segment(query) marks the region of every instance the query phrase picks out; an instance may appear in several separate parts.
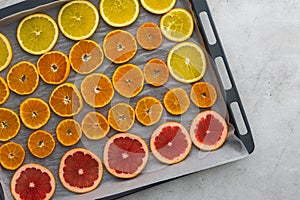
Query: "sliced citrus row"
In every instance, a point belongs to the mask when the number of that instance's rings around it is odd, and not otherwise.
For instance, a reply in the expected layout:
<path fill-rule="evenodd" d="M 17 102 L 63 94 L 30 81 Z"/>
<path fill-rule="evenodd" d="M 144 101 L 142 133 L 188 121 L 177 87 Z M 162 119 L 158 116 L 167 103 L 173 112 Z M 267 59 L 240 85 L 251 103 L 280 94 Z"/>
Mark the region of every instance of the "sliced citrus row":
<path fill-rule="evenodd" d="M 25 151 L 23 147 L 19 144 L 14 142 L 10 142 L 3 144 L 0 148 L 0 163 L 3 168 L 10 170 L 14 170 L 18 168 L 22 165 L 23 162 L 25 157 Z"/>
<path fill-rule="evenodd" d="M 56 130 L 56 135 L 57 139 L 62 145 L 67 146 L 71 146 L 76 144 L 77 143 L 78 143 L 82 136 L 82 131 L 81 127 L 79 123 L 73 119 L 64 119 L 57 125 Z"/>
<path fill-rule="evenodd" d="M 75 193 L 86 193 L 91 191 L 97 188 L 100 183 L 102 179 L 103 172 L 103 168 L 101 160 L 92 152 L 86 149 L 80 148 L 75 148 L 70 150 L 64 154 L 60 161 L 59 170 L 58 172 L 59 178 L 63 186 L 68 190 Z"/>
<path fill-rule="evenodd" d="M 144 74 L 145 81 L 149 84 L 156 87 L 164 85 L 168 80 L 169 76 L 169 70 L 165 62 L 157 58 L 152 58 L 154 59 L 149 60 L 145 66 L 143 70 Z"/>
<path fill-rule="evenodd" d="M 101 114 L 97 112 L 90 112 L 86 114 L 82 120 L 82 129 L 85 135 L 88 139 L 95 140 L 99 140 L 103 138 L 108 134 L 110 130 L 110 126 L 106 118 Z"/>
<path fill-rule="evenodd" d="M 76 0 L 68 3 L 63 6 L 60 10 L 58 16 L 58 24 L 60 29 L 64 36 L 72 40 L 82 40 L 91 37 L 96 30 L 99 24 L 99 14 L 96 7 L 88 1 L 82 1 Z"/>
<path fill-rule="evenodd" d="M 166 0 L 158 2 L 157 0 L 142 0 L 140 1 L 144 9 L 145 9 L 150 12 L 154 14 L 162 14 L 166 13 L 172 9 L 175 5 L 176 4 L 176 0 Z"/>
<path fill-rule="evenodd" d="M 116 130 L 121 132 L 125 132 L 127 131 L 134 125 L 135 117 L 134 109 L 128 104 L 124 103 L 119 103 L 110 108 L 108 115 L 108 121 L 111 127 Z"/>
<path fill-rule="evenodd" d="M 104 59 L 104 55 L 102 50 L 101 48 L 95 41 L 91 40 L 82 40 L 73 45 L 73 46 L 70 51 L 69 56 L 70 61 L 72 69 L 76 72 L 80 74 L 88 74 L 96 70 L 102 63 Z"/>
<path fill-rule="evenodd" d="M 8 67 L 11 62 L 13 54 L 11 45 L 9 41 L 6 36 L 1 33 L 0 34 L 0 53 L 1 51 L 0 60 L 0 72 L 4 70 Z"/>
<path fill-rule="evenodd" d="M 135 110 L 136 117 L 138 121 L 142 124 L 146 126 L 150 126 L 155 124 L 158 123 L 161 118 L 163 110 L 163 107 L 159 100 L 153 97 L 144 97 L 137 102 Z"/>
<path fill-rule="evenodd" d="M 18 115 L 13 111 L 9 109 L 5 108 L 0 108 L 0 141 L 7 141 L 15 137 L 18 133 L 20 129 L 20 121 Z"/>
<path fill-rule="evenodd" d="M 105 56 L 111 61 L 117 64 L 125 63 L 134 57 L 137 51 L 137 46 L 136 41 L 133 35 L 130 33 L 126 31 L 122 30 L 113 30 L 106 35 L 104 39 L 103 46 Z"/>
<path fill-rule="evenodd" d="M 89 105 L 96 108 L 103 107 L 110 103 L 114 95 L 114 89 L 110 79 L 106 75 L 102 74 L 92 74 L 90 75 L 85 77 L 81 84 L 81 92 L 84 99 Z"/>
<path fill-rule="evenodd" d="M 147 145 L 145 141 L 139 136 L 127 133 L 119 133 L 121 134 L 116 134 L 109 139 L 105 145 L 103 153 L 103 161 L 106 168 L 109 173 L 116 177 L 121 178 L 131 178 L 135 177 L 141 173 L 145 167 L 148 161 L 149 154 Z"/>
<path fill-rule="evenodd" d="M 50 200 L 54 193 L 56 188 L 56 182 L 54 177 L 51 171 L 47 168 L 41 165 L 32 163 L 30 164 L 26 164 L 19 168 L 14 174 L 11 180 L 10 186 L 12 195 L 15 199 L 37 199 Z"/>
<path fill-rule="evenodd" d="M 142 91 L 144 83 L 144 78 L 142 70 L 137 66 L 132 64 L 126 64 L 117 68 L 114 73 L 112 79 L 113 85 L 117 92 L 123 96 L 129 98 L 135 97 L 136 96 Z"/>
<path fill-rule="evenodd" d="M 201 79 L 204 75 L 206 71 L 206 58 L 204 53 L 202 49 L 197 44 L 190 42 L 184 42 L 176 45 L 170 50 L 168 56 L 167 61 L 167 65 L 169 68 L 169 70 L 174 79 L 181 82 L 186 83 L 192 83 L 197 81 Z"/>
<path fill-rule="evenodd" d="M 37 66 L 38 72 L 43 81 L 48 84 L 60 84 L 64 82 L 68 77 L 70 72 L 70 63 L 68 58 L 64 53 L 57 51 L 52 51 L 42 55 L 39 59 L 37 63 Z"/>
<path fill-rule="evenodd" d="M 174 164 L 180 162 L 186 158 L 190 152 L 192 146 L 192 142 L 189 134 L 185 127 L 181 124 L 177 122 L 166 122 L 158 127 L 153 133 L 150 140 L 150 147 L 152 152 L 156 159 L 163 163 L 168 164 Z"/>
<path fill-rule="evenodd" d="M 154 23 L 150 22 L 146 22 L 139 27 L 136 33 L 137 42 L 138 42 L 141 47 L 147 50 L 153 50 L 158 48 L 162 43 L 162 35 L 159 27 Z"/>
<path fill-rule="evenodd" d="M 193 103 L 197 106 L 201 108 L 208 108 L 213 106 L 217 99 L 217 94 L 216 90 L 214 86 L 207 82 L 198 82 L 193 85 L 191 89 L 190 96 Z"/>
<path fill-rule="evenodd" d="M 71 83 L 65 83 L 56 87 L 52 92 L 49 99 L 49 104 L 54 113 L 62 117 L 69 117 L 73 116 L 77 114 L 82 110 L 83 106 L 82 98 L 79 91 L 75 85 Z"/>
<path fill-rule="evenodd" d="M 228 126 L 225 120 L 221 115 L 216 112 L 212 110 L 208 110 L 208 111 L 201 112 L 194 118 L 190 127 L 190 132 L 191 138 L 195 146 L 200 149 L 206 151 L 211 151 L 215 150 L 219 148 L 223 145 L 226 140 L 228 133 Z"/>
<path fill-rule="evenodd" d="M 37 89 L 39 82 L 39 77 L 38 72 L 34 64 L 31 63 L 26 61 L 21 61 L 13 66 L 9 71 L 7 75 L 7 83 L 10 90 L 20 95 L 27 95 L 31 94 Z"/>
<path fill-rule="evenodd" d="M 166 110 L 170 113 L 174 115 L 180 115 L 186 112 L 188 109 L 190 105 L 190 100 L 185 90 L 181 88 L 174 88 L 172 89 L 171 89 L 165 94 L 164 99 L 164 103 Z"/>
<path fill-rule="evenodd" d="M 51 113 L 48 104 L 44 101 L 38 98 L 28 98 L 21 103 L 20 108 L 20 117 L 23 123 L 27 128 L 34 129 L 38 129 L 42 127 L 47 123 L 50 118 Z"/>
<path fill-rule="evenodd" d="M 54 47 L 57 41 L 58 37 L 58 28 L 56 22 L 49 16 L 45 14 L 33 14 L 24 18 L 19 24 L 17 30 L 17 39 L 22 49 L 27 52 L 34 55 L 40 55 L 49 51 Z"/>
<path fill-rule="evenodd" d="M 187 10 L 180 8 L 175 8 L 161 17 L 160 23 L 160 27 L 163 35 L 168 39 L 175 42 L 182 42 L 190 38 L 194 30 L 194 24 L 192 16 Z"/>
<path fill-rule="evenodd" d="M 10 91 L 8 86 L 5 80 L 5 79 L 0 76 L 0 105 L 4 104 L 6 102 L 10 95 Z"/>
<path fill-rule="evenodd" d="M 139 4 L 138 0 L 101 0 L 100 3 L 100 12 L 101 16 L 105 22 L 111 26 L 116 27 L 123 27 L 127 26 L 131 24 L 138 18 L 139 12 Z"/>
<path fill-rule="evenodd" d="M 30 135 L 28 139 L 28 148 L 31 153 L 38 158 L 44 158 L 50 155 L 53 151 L 55 147 L 55 141 L 53 137 L 49 132 L 42 130 L 37 130 Z"/>

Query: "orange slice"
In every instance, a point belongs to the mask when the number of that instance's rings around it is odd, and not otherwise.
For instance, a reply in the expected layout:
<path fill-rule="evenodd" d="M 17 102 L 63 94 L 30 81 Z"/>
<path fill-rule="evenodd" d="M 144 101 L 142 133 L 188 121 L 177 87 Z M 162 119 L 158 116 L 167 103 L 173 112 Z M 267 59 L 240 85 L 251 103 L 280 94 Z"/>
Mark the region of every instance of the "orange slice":
<path fill-rule="evenodd" d="M 91 40 L 82 40 L 74 44 L 74 45 L 71 49 L 69 55 L 69 57 L 72 69 L 76 72 L 80 74 L 88 74 L 96 70 L 102 63 L 104 59 L 104 55 L 102 50 L 101 48 L 95 41 Z"/>
<path fill-rule="evenodd" d="M 105 137 L 109 132 L 110 131 L 110 127 L 108 122 L 106 118 L 101 114 L 97 112 L 90 112 L 86 114 L 82 121 L 82 128 L 84 133 L 88 139 L 95 140 L 99 140 Z"/>
<path fill-rule="evenodd" d="M 174 115 L 180 115 L 186 112 L 188 109 L 190 105 L 190 100 L 185 90 L 184 90 L 180 88 L 175 88 L 170 90 L 165 94 L 164 99 L 164 105 L 168 112 Z"/>
<path fill-rule="evenodd" d="M 193 103 L 197 106 L 201 108 L 208 108 L 213 106 L 217 99 L 217 93 L 215 87 L 209 83 L 205 82 L 198 82 L 193 85 L 191 89 L 190 96 Z"/>
<path fill-rule="evenodd" d="M 136 41 L 133 35 L 130 33 L 126 31 L 122 30 L 115 30 L 110 32 L 105 36 L 103 44 L 104 53 L 107 58 L 111 61 L 117 64 L 125 63 L 134 57 L 137 51 L 137 46 Z"/>
<path fill-rule="evenodd" d="M 31 94 L 37 89 L 39 81 L 39 77 L 38 72 L 34 64 L 31 63 L 26 61 L 21 61 L 10 69 L 7 75 L 7 80 L 8 86 L 10 90 L 20 95 L 27 95 Z"/>
<path fill-rule="evenodd" d="M 49 132 L 42 130 L 37 130 L 30 135 L 28 139 L 28 148 L 31 153 L 35 156 L 39 158 L 44 158 L 50 155 L 53 151 L 55 147 L 55 141 L 53 137 Z"/>
<path fill-rule="evenodd" d="M 143 70 L 145 79 L 146 82 L 151 85 L 156 87 L 164 85 L 168 80 L 169 76 L 169 72 L 168 68 L 165 63 L 165 62 L 157 58 L 152 58 L 154 59 L 149 60 L 145 66 Z"/>
<path fill-rule="evenodd" d="M 73 116 L 77 114 L 82 110 L 83 106 L 82 98 L 79 91 L 75 85 L 71 83 L 64 83 L 55 88 L 52 92 L 49 99 L 49 104 L 54 113 L 62 117 L 69 117 Z"/>
<path fill-rule="evenodd" d="M 0 34 L 0 53 L 1 51 L 0 60 L 0 72 L 4 70 L 8 67 L 11 62 L 13 54 L 11 45 L 9 41 L 6 36 L 1 33 Z"/>
<path fill-rule="evenodd" d="M 9 88 L 5 80 L 5 79 L 0 76 L 0 105 L 4 104 L 7 100 L 9 98 L 10 92 Z"/>
<path fill-rule="evenodd" d="M 175 6 L 176 2 L 176 0 L 165 0 L 161 1 L 153 0 L 142 0 L 140 1 L 143 7 L 148 11 L 155 14 L 163 14 L 169 11 Z"/>
<path fill-rule="evenodd" d="M 0 108 L 0 141 L 7 141 L 15 137 L 18 133 L 20 129 L 20 121 L 18 115 L 13 111 L 9 109 L 5 108 Z"/>
<path fill-rule="evenodd" d="M 126 64 L 121 66 L 116 69 L 113 75 L 112 80 L 114 87 L 118 93 L 125 97 L 130 98 L 131 98 L 137 95 L 142 91 L 144 83 L 144 78 L 142 70 L 137 66 L 132 64 Z"/>
<path fill-rule="evenodd" d="M 2 166 L 6 169 L 10 170 L 14 170 L 20 167 L 24 160 L 25 156 L 25 151 L 23 147 L 19 144 L 14 142 L 10 142 L 3 144 L 0 148 L 0 162 Z"/>
<path fill-rule="evenodd" d="M 81 92 L 84 99 L 89 105 L 96 108 L 103 107 L 110 103 L 114 95 L 114 91 L 113 86 L 110 79 L 105 75 L 103 74 L 92 74 L 84 78 L 81 84 Z"/>
<path fill-rule="evenodd" d="M 162 36 L 160 28 L 155 24 L 151 22 L 146 22 L 139 27 L 136 34 L 137 41 L 141 47 L 147 50 L 153 50 L 158 48 L 162 43 Z"/>
<path fill-rule="evenodd" d="M 54 51 L 46 53 L 40 57 L 37 63 L 37 66 L 38 72 L 43 81 L 49 84 L 60 84 L 64 82 L 68 77 L 70 72 L 70 63 L 68 58 L 64 53 L 57 51 Z"/>
<path fill-rule="evenodd" d="M 108 115 L 108 121 L 111 127 L 116 130 L 121 132 L 125 132 L 127 131 L 134 125 L 135 117 L 134 109 L 128 104 L 124 103 L 119 103 L 110 108 Z"/>
<path fill-rule="evenodd" d="M 74 145 L 80 141 L 82 135 L 82 131 L 81 127 L 79 123 L 73 119 L 66 119 L 64 120 L 63 120 L 57 125 L 56 130 L 56 135 L 57 139 L 62 145 L 66 146 L 70 146 Z"/>
<path fill-rule="evenodd" d="M 153 97 L 144 97 L 137 102 L 135 110 L 137 120 L 142 124 L 146 126 L 150 126 L 157 123 L 160 119 L 162 115 L 163 109 L 163 107 L 159 100 Z"/>

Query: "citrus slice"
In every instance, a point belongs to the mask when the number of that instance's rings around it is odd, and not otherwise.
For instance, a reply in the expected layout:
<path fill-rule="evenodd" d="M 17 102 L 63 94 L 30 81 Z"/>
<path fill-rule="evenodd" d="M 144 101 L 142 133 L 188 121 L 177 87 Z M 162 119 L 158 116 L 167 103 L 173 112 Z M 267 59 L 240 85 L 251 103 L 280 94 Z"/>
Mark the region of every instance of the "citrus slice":
<path fill-rule="evenodd" d="M 175 5 L 176 4 L 176 0 L 166 0 L 162 1 L 152 0 L 141 0 L 141 5 L 142 3 L 143 8 L 150 12 L 154 14 L 162 14 L 166 13 L 172 9 Z"/>
<path fill-rule="evenodd" d="M 33 164 L 26 164 L 21 167 L 16 171 L 11 180 L 11 190 L 12 196 L 16 199 L 20 200 L 27 199 L 31 199 L 50 200 L 54 193 L 56 188 L 56 182 L 54 177 L 51 171 L 45 167 L 41 165 L 31 163 Z"/>
<path fill-rule="evenodd" d="M 137 96 L 142 90 L 143 88 L 144 82 L 144 78 L 142 70 L 137 66 L 132 64 L 126 64 L 121 66 L 116 69 L 113 75 L 112 80 L 114 87 L 118 93 L 125 97 L 130 98 Z"/>
<path fill-rule="evenodd" d="M 110 32 L 105 36 L 103 44 L 104 53 L 107 58 L 111 61 L 117 64 L 125 63 L 134 57 L 137 51 L 137 46 L 136 41 L 133 35 L 130 33 L 126 31 L 122 30 L 115 30 Z"/>
<path fill-rule="evenodd" d="M 5 79 L 0 76 L 0 105 L 4 104 L 7 100 L 9 98 L 10 92 L 9 88 L 5 80 Z"/>
<path fill-rule="evenodd" d="M 192 16 L 187 10 L 180 8 L 175 8 L 161 17 L 160 23 L 160 27 L 163 35 L 169 40 L 176 42 L 182 42 L 190 38 L 193 33 L 194 29 L 194 24 Z"/>
<path fill-rule="evenodd" d="M 73 46 L 70 51 L 69 56 L 70 61 L 72 69 L 76 72 L 80 74 L 88 74 L 96 70 L 102 63 L 104 59 L 104 55 L 102 50 L 101 48 L 95 41 L 91 40 L 82 40 L 73 45 Z"/>
<path fill-rule="evenodd" d="M 34 64 L 31 63 L 26 61 L 21 61 L 12 67 L 9 71 L 7 75 L 7 83 L 10 90 L 20 95 L 27 95 L 31 94 L 37 89 L 39 82 L 39 77 L 38 72 Z"/>
<path fill-rule="evenodd" d="M 197 106 L 201 108 L 208 108 L 213 106 L 217 99 L 217 94 L 216 90 L 214 86 L 207 82 L 198 82 L 193 85 L 191 89 L 190 96 L 193 103 Z"/>
<path fill-rule="evenodd" d="M 0 53 L 1 51 L 0 60 L 0 72 L 4 70 L 8 67 L 11 62 L 13 54 L 11 45 L 9 41 L 6 36 L 1 33 L 0 34 Z"/>
<path fill-rule="evenodd" d="M 139 4 L 138 0 L 101 0 L 100 3 L 100 13 L 104 21 L 111 26 L 116 27 L 123 27 L 127 26 L 131 24 L 138 18 L 139 12 Z"/>
<path fill-rule="evenodd" d="M 37 63 L 37 66 L 38 72 L 43 81 L 49 84 L 60 84 L 64 82 L 68 77 L 70 72 L 70 63 L 68 58 L 64 53 L 57 51 L 53 51 L 44 54 L 40 57 Z"/>
<path fill-rule="evenodd" d="M 158 127 L 153 133 L 150 140 L 150 147 L 153 154 L 156 159 L 163 163 L 168 164 L 175 164 L 180 162 L 186 158 L 190 152 L 192 146 L 192 142 L 189 134 L 185 127 L 181 124 L 177 122 L 166 122 Z"/>
<path fill-rule="evenodd" d="M 142 172 L 146 165 L 148 161 L 149 153 L 148 147 L 144 140 L 139 136 L 127 133 L 120 133 L 116 134 L 109 139 L 105 145 L 103 155 L 103 161 L 106 168 L 108 172 L 115 176 L 119 178 L 131 178 L 135 177 Z"/>
<path fill-rule="evenodd" d="M 180 115 L 186 112 L 188 109 L 190 105 L 190 100 L 185 90 L 180 88 L 174 88 L 172 89 L 171 89 L 165 94 L 164 99 L 164 103 L 166 110 L 170 113 L 174 115 Z"/>
<path fill-rule="evenodd" d="M 42 127 L 47 123 L 50 118 L 51 112 L 50 114 L 50 109 L 47 103 L 44 101 L 38 98 L 28 98 L 21 103 L 20 108 L 20 117 L 23 123 L 27 128 L 34 129 L 38 129 Z"/>
<path fill-rule="evenodd" d="M 110 130 L 110 126 L 106 118 L 101 114 L 97 112 L 90 112 L 86 114 L 82 121 L 82 129 L 87 138 L 93 140 L 99 140 L 103 138 L 108 134 Z"/>
<path fill-rule="evenodd" d="M 102 179 L 103 172 L 103 168 L 102 163 L 98 156 L 86 149 L 80 148 L 75 148 L 65 153 L 60 162 L 58 174 L 61 182 L 64 187 L 68 190 L 75 193 L 86 193 L 96 189 L 99 185 Z"/>
<path fill-rule="evenodd" d="M 57 139 L 62 145 L 67 146 L 71 146 L 76 144 L 77 143 L 78 143 L 82 136 L 82 131 L 81 127 L 79 123 L 73 119 L 66 119 L 64 120 L 63 120 L 57 125 L 56 130 L 56 135 Z"/>
<path fill-rule="evenodd" d="M 28 148 L 31 153 L 38 158 L 44 158 L 50 155 L 53 151 L 55 147 L 55 141 L 53 137 L 49 132 L 42 130 L 37 130 L 30 135 L 28 139 Z"/>
<path fill-rule="evenodd" d="M 149 84 L 156 87 L 164 85 L 168 80 L 169 76 L 169 72 L 168 68 L 165 63 L 165 62 L 157 58 L 152 58 L 154 59 L 149 60 L 145 66 L 143 70 L 144 74 L 145 81 Z"/>
<path fill-rule="evenodd" d="M 24 160 L 25 156 L 25 151 L 23 147 L 19 144 L 14 142 L 10 142 L 3 144 L 0 148 L 0 162 L 2 166 L 6 169 L 10 170 L 14 170 L 20 167 L 22 164 Z"/>
<path fill-rule="evenodd" d="M 197 44 L 190 42 L 184 42 L 176 45 L 171 49 L 168 55 L 167 64 L 169 68 L 171 75 L 178 81 L 185 83 L 192 83 L 197 81 L 201 79 L 204 75 L 206 71 L 206 59 L 205 55 L 203 51 Z"/>
<path fill-rule="evenodd" d="M 49 104 L 54 113 L 62 117 L 69 117 L 73 116 L 77 114 L 82 110 L 83 106 L 82 98 L 79 91 L 75 85 L 71 83 L 65 83 L 56 87 L 52 92 L 49 99 Z"/>
<path fill-rule="evenodd" d="M 15 137 L 18 133 L 20 129 L 20 121 L 18 115 L 13 111 L 9 109 L 5 108 L 0 108 L 0 141 L 7 141 Z"/>
<path fill-rule="evenodd" d="M 17 31 L 17 39 L 22 49 L 27 52 L 34 55 L 40 55 L 49 51 L 54 47 L 57 41 L 58 37 L 58 28 L 56 22 L 49 16 L 45 14 L 33 14 L 26 17 L 22 20 L 18 26 Z"/>
<path fill-rule="evenodd" d="M 121 132 L 125 132 L 127 131 L 134 125 L 135 117 L 134 109 L 128 104 L 124 103 L 119 103 L 110 108 L 108 115 L 108 121 L 111 127 L 116 130 Z"/>
<path fill-rule="evenodd" d="M 110 79 L 105 75 L 103 74 L 92 74 L 86 77 L 85 77 L 81 84 L 81 92 L 84 99 L 89 105 L 96 108 L 103 107 L 110 103 L 114 95 L 114 89 Z"/>
<path fill-rule="evenodd" d="M 193 142 L 195 146 L 202 150 L 207 151 L 211 151 L 215 150 L 219 148 L 223 145 L 226 140 L 228 133 L 228 128 L 227 124 L 225 120 L 221 115 L 216 112 L 212 110 L 208 110 L 200 113 L 194 118 L 190 127 L 190 134 Z"/>
<path fill-rule="evenodd" d="M 150 22 L 146 22 L 139 27 L 136 33 L 137 42 L 138 42 L 141 47 L 147 50 L 153 50 L 158 48 L 162 43 L 162 36 L 160 28 L 154 23 Z"/>
<path fill-rule="evenodd" d="M 146 126 L 150 126 L 154 124 L 158 123 L 161 118 L 163 110 L 163 107 L 159 100 L 153 97 L 144 97 L 137 102 L 135 110 L 137 120 L 142 124 Z"/>
<path fill-rule="evenodd" d="M 68 38 L 72 40 L 82 40 L 91 37 L 96 30 L 99 24 L 99 14 L 96 7 L 88 1 L 80 1 L 76 0 L 68 3 L 63 6 L 60 10 L 58 16 L 58 24 L 63 35 Z"/>

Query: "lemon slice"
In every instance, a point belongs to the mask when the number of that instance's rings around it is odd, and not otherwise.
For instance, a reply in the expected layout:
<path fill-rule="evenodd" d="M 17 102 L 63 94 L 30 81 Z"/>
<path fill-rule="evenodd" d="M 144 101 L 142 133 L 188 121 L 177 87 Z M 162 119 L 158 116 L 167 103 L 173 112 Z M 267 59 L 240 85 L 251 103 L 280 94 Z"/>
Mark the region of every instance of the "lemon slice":
<path fill-rule="evenodd" d="M 10 43 L 6 36 L 0 33 L 0 65 L 0 72 L 7 68 L 10 63 L 12 59 L 12 48 Z"/>
<path fill-rule="evenodd" d="M 168 55 L 167 62 L 168 67 L 173 78 L 179 81 L 179 82 L 188 83 L 192 83 L 197 81 L 201 79 L 204 75 L 206 71 L 206 60 L 205 55 L 203 51 L 197 44 L 190 42 L 184 42 L 178 44 L 171 49 Z"/>
<path fill-rule="evenodd" d="M 138 0 L 101 0 L 100 3 L 100 13 L 104 21 L 111 26 L 116 27 L 123 27 L 127 26 L 131 24 L 138 18 L 139 12 L 139 4 Z"/>
<path fill-rule="evenodd" d="M 27 52 L 34 55 L 40 55 L 51 50 L 55 45 L 57 41 L 58 37 L 58 28 L 56 23 L 50 16 L 43 14 L 33 14 L 23 19 L 18 26 L 17 31 L 17 39 L 22 49 Z"/>
<path fill-rule="evenodd" d="M 63 6 L 60 10 L 58 16 L 58 24 L 62 33 L 68 38 L 72 40 L 82 40 L 91 37 L 96 30 L 99 24 L 99 15 L 98 11 L 95 6 L 91 3 L 87 1 L 79 1 L 75 0 L 68 3 Z"/>
<path fill-rule="evenodd" d="M 176 4 L 176 0 L 159 0 L 161 1 L 153 0 L 142 0 L 140 1 L 143 7 L 143 8 L 152 13 L 157 14 L 162 14 L 166 13 L 172 9 L 175 5 Z"/>
<path fill-rule="evenodd" d="M 182 42 L 186 40 L 191 37 L 192 34 L 194 29 L 194 25 L 192 16 L 187 10 L 181 8 L 177 8 L 173 9 L 161 17 L 160 24 L 161 30 L 164 36 L 168 39 L 175 42 Z"/>

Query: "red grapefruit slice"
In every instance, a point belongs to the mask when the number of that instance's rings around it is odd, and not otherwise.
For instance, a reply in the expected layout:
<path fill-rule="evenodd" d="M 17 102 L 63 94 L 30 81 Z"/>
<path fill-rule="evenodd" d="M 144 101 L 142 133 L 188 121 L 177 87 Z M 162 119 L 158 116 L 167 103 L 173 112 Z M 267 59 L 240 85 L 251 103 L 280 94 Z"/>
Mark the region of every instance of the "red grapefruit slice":
<path fill-rule="evenodd" d="M 149 153 L 147 145 L 144 140 L 140 137 L 132 134 L 126 133 L 120 133 L 111 137 L 107 142 L 104 148 L 103 157 L 104 164 L 108 172 L 115 176 L 119 178 L 132 178 L 140 174 L 146 165 L 149 157 Z"/>
<path fill-rule="evenodd" d="M 195 146 L 202 150 L 206 151 L 210 151 L 215 150 L 221 147 L 225 141 L 227 137 L 228 133 L 228 128 L 227 124 L 225 120 L 221 115 L 216 112 L 212 110 L 208 110 L 200 113 L 194 118 L 190 128 L 190 132 L 191 138 Z"/>
<path fill-rule="evenodd" d="M 177 122 L 166 122 L 158 127 L 153 133 L 150 140 L 150 147 L 153 154 L 156 159 L 161 162 L 167 164 L 175 164 L 185 159 L 188 155 L 190 151 L 192 146 L 192 142 L 189 134 L 185 127 L 181 124 Z"/>
<path fill-rule="evenodd" d="M 65 153 L 60 162 L 59 171 L 59 177 L 62 184 L 66 189 L 72 192 L 77 193 L 86 193 L 91 191 L 97 188 L 101 181 L 103 173 L 103 169 L 101 160 L 95 154 L 88 150 L 83 148 L 75 148 Z"/>
<path fill-rule="evenodd" d="M 51 171 L 45 167 L 41 165 L 37 164 L 26 164 L 21 167 L 16 171 L 11 180 L 11 192 L 13 196 L 16 200 L 25 200 L 29 199 L 42 200 L 46 200 L 51 199 L 54 193 L 56 188 L 56 184 L 55 179 Z"/>

